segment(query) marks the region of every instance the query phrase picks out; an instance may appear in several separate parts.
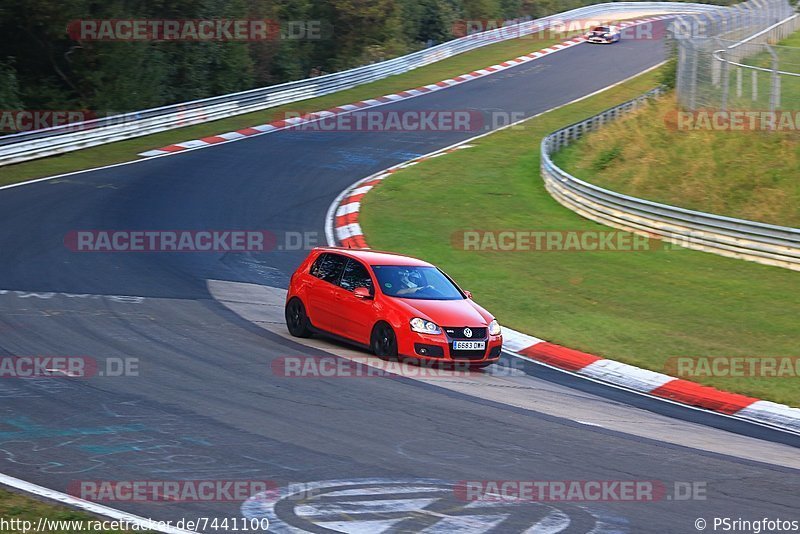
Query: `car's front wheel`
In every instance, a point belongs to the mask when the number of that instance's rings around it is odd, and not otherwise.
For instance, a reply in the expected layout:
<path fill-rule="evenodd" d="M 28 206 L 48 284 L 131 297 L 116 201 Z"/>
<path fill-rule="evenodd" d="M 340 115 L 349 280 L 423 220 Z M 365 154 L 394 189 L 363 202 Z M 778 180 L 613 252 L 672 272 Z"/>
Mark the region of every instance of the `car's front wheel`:
<path fill-rule="evenodd" d="M 303 303 L 297 298 L 292 298 L 287 304 L 285 310 L 285 316 L 287 327 L 291 335 L 295 337 L 304 338 L 311 337 L 312 333 L 309 327 L 310 323 Z"/>
<path fill-rule="evenodd" d="M 377 356 L 383 359 L 396 359 L 398 355 L 398 349 L 396 335 L 389 324 L 381 322 L 374 327 L 371 338 L 371 351 Z"/>

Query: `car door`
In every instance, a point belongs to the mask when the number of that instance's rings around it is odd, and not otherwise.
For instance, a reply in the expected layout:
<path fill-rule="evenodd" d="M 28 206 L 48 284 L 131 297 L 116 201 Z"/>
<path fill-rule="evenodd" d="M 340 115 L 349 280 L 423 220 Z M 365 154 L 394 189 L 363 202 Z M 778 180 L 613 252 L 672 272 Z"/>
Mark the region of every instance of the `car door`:
<path fill-rule="evenodd" d="M 375 292 L 373 279 L 369 270 L 364 264 L 354 258 L 349 258 L 344 268 L 337 294 L 340 325 L 344 336 L 350 339 L 363 344 L 369 344 L 372 326 L 376 323 L 374 301 Z M 374 297 L 367 299 L 356 297 L 354 293 L 355 289 L 361 287 L 366 287 Z"/>
<path fill-rule="evenodd" d="M 342 322 L 338 320 L 339 311 L 337 309 L 339 305 L 337 293 L 342 290 L 338 284 L 347 261 L 346 257 L 333 253 L 323 253 L 314 263 L 309 272 L 312 278 L 311 285 L 308 292 L 307 302 L 308 314 L 311 322 L 315 327 L 337 335 L 343 335 L 338 326 Z"/>

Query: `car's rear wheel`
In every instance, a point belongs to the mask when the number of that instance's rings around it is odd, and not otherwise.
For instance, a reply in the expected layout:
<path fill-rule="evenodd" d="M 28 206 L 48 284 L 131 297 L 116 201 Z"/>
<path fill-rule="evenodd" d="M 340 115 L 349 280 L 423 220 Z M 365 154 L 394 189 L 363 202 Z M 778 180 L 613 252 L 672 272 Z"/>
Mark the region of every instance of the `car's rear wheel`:
<path fill-rule="evenodd" d="M 309 327 L 310 323 L 303 303 L 297 298 L 292 298 L 287 304 L 285 310 L 285 316 L 287 327 L 291 335 L 295 337 L 304 338 L 311 337 L 312 333 Z"/>
<path fill-rule="evenodd" d="M 396 359 L 398 355 L 397 339 L 395 334 L 390 325 L 382 322 L 377 324 L 373 329 L 371 340 L 371 351 L 377 356 L 383 359 Z"/>

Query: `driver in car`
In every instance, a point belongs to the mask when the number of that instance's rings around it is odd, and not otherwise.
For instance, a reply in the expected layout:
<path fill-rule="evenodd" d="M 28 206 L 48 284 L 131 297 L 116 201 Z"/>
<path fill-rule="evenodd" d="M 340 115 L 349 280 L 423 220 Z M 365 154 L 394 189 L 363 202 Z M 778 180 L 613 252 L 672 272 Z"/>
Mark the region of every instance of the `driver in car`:
<path fill-rule="evenodd" d="M 432 285 L 420 285 L 422 282 L 422 278 L 419 272 L 413 271 L 402 271 L 400 274 L 400 284 L 402 288 L 396 292 L 396 296 L 414 294 L 427 288 L 434 289 Z"/>

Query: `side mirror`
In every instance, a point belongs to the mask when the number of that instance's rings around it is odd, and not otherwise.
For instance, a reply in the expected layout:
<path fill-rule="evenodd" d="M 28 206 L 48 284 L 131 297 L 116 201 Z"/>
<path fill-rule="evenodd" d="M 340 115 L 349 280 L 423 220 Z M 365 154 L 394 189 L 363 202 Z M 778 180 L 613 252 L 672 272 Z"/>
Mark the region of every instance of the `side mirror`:
<path fill-rule="evenodd" d="M 463 292 L 467 298 L 468 299 L 473 299 L 473 296 L 471 292 L 466 290 L 463 291 Z"/>
<path fill-rule="evenodd" d="M 369 289 L 365 287 L 359 287 L 354 290 L 354 297 L 365 300 L 372 300 L 372 295 Z"/>

